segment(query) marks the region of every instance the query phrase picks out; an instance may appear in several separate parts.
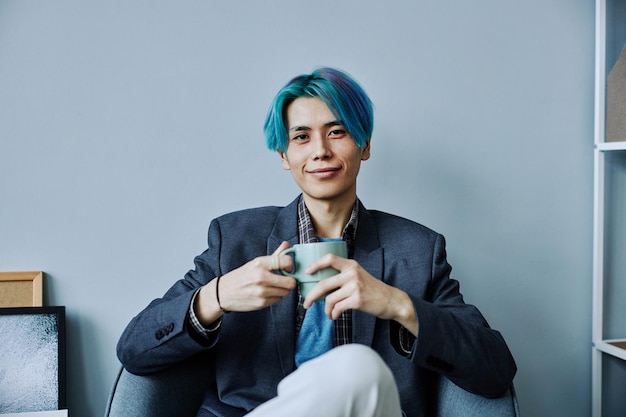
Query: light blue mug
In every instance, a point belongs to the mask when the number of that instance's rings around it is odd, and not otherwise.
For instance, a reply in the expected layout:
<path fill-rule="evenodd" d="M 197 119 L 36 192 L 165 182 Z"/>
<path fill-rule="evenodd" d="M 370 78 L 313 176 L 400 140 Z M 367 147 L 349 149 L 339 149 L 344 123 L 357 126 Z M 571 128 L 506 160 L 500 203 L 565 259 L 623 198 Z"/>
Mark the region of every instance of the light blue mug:
<path fill-rule="evenodd" d="M 329 242 L 318 242 L 301 244 L 297 244 L 281 252 L 280 255 L 291 255 L 293 259 L 293 263 L 292 272 L 281 269 L 280 272 L 284 275 L 292 277 L 297 280 L 300 293 L 304 298 L 308 293 L 320 280 L 331 277 L 340 272 L 331 267 L 322 269 L 310 275 L 303 272 L 310 264 L 328 254 L 334 254 L 340 257 L 347 258 L 347 246 L 345 241 L 331 241 Z M 320 300 L 324 299 L 326 297 L 321 297 Z"/>

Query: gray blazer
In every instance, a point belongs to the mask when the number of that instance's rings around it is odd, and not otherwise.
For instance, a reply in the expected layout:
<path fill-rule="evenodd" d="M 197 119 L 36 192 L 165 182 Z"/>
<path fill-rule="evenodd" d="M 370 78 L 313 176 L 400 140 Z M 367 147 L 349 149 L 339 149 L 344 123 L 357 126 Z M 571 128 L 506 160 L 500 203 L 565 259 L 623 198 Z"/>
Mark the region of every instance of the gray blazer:
<path fill-rule="evenodd" d="M 155 300 L 130 322 L 120 338 L 117 349 L 119 359 L 129 372 L 141 375 L 156 372 L 197 354 L 205 355 L 213 371 L 207 374 L 207 393 L 199 416 L 241 416 L 261 403 L 275 396 L 278 382 L 294 370 L 296 290 L 275 305 L 257 311 L 225 314 L 219 329 L 208 342 L 199 339 L 187 325 L 190 302 L 195 291 L 215 277 L 226 273 L 259 256 L 272 254 L 282 241 L 298 244 L 296 200 L 286 207 L 264 207 L 231 213 L 213 220 L 208 232 L 208 249 L 195 259 L 195 268 L 174 284 L 162 298 Z M 457 281 L 449 277 L 451 268 L 447 261 L 444 237 L 417 223 L 379 211 L 368 211 L 361 204 L 353 258 L 372 275 L 405 292 L 411 297 L 419 320 L 419 334 L 409 355 L 404 354 L 398 343 L 400 327 L 396 322 L 383 320 L 359 311 L 353 311 L 353 341 L 372 347 L 381 355 L 396 377 L 403 409 L 408 417 L 429 415 L 434 402 L 434 374 L 443 374 L 465 390 L 488 397 L 496 397 L 506 393 L 516 372 L 516 365 L 500 333 L 490 328 L 476 307 L 464 303 Z"/>

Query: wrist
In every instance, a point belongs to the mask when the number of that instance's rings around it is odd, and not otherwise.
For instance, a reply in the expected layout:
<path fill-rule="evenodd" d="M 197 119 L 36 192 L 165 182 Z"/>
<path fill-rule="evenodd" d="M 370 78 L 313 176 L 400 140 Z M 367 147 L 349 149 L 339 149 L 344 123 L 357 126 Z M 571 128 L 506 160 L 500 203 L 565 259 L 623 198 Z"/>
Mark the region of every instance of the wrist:
<path fill-rule="evenodd" d="M 412 335 L 417 336 L 419 328 L 418 320 L 413 303 L 411 299 L 406 292 L 399 290 L 398 302 L 394 302 L 395 309 L 394 320 L 407 329 Z"/>
<path fill-rule="evenodd" d="M 209 325 L 219 319 L 224 313 L 217 300 L 216 295 L 216 287 L 217 281 L 214 279 L 201 288 L 195 300 L 194 306 L 194 310 L 200 322 L 204 325 Z"/>
<path fill-rule="evenodd" d="M 223 314 L 229 312 L 225 309 L 224 309 L 220 301 L 220 295 L 219 290 L 220 280 L 223 276 L 219 276 L 214 279 L 215 283 L 215 296 L 218 306 Z"/>

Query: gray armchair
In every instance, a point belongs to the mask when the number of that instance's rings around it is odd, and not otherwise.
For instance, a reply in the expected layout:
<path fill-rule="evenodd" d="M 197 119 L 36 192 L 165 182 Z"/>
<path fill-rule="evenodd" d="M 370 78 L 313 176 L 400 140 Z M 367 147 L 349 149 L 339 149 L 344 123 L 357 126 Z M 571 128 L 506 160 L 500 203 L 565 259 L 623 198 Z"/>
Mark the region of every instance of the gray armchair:
<path fill-rule="evenodd" d="M 203 361 L 192 359 L 163 372 L 148 376 L 137 376 L 121 369 L 113 386 L 104 417 L 194 417 L 202 401 L 204 389 L 201 378 L 207 369 Z M 516 396 L 513 387 L 505 396 L 495 399 L 488 399 L 468 392 L 456 386 L 446 378 L 440 378 L 438 409 L 437 417 L 520 417 Z M 458 410 L 465 410 L 462 414 Z"/>

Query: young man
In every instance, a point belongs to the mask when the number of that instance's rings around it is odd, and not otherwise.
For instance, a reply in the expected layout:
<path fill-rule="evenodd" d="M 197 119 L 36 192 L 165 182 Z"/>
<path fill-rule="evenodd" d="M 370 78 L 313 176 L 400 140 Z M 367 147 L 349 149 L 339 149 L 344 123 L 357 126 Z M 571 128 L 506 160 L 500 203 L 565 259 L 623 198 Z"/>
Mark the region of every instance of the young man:
<path fill-rule="evenodd" d="M 265 207 L 231 213 L 211 221 L 207 250 L 195 259 L 195 268 L 131 321 L 118 343 L 118 356 L 128 371 L 148 375 L 203 352 L 212 365 L 212 374 L 207 376 L 206 396 L 197 416 L 242 416 L 254 410 L 251 415 L 306 415 L 304 404 L 325 404 L 324 412 L 314 408 L 313 415 L 427 416 L 434 402 L 430 391 L 440 374 L 467 390 L 488 397 L 498 397 L 509 388 L 517 368 L 501 334 L 490 328 L 476 307 L 464 303 L 457 281 L 450 279 L 444 237 L 423 226 L 396 216 L 366 209 L 357 198 L 357 178 L 361 162 L 369 159 L 373 120 L 372 104 L 364 91 L 349 75 L 331 68 L 323 68 L 291 80 L 275 97 L 264 125 L 268 148 L 278 152 L 283 168 L 290 171 L 302 192 L 288 207 Z M 291 257 L 277 255 L 293 244 L 340 238 L 348 242 L 348 259 L 329 255 L 308 266 L 308 273 L 331 266 L 340 273 L 317 284 L 305 299 L 299 296 L 294 279 L 275 273 L 276 269 L 291 269 Z M 315 300 L 328 293 L 324 302 Z"/>

